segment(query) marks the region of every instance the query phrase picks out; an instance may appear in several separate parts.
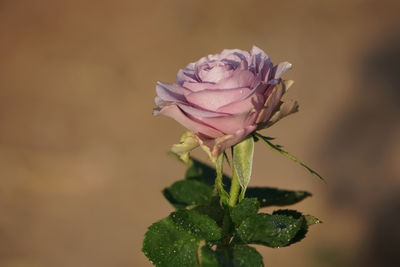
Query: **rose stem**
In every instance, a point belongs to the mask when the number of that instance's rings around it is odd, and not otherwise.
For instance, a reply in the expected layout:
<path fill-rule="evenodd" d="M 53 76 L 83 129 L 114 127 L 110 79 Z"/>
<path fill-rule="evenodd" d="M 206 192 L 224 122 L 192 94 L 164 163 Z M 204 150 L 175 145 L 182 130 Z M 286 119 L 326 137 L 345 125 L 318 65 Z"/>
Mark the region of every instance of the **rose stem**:
<path fill-rule="evenodd" d="M 228 249 L 230 241 L 232 236 L 231 233 L 231 229 L 232 225 L 229 213 L 229 209 L 225 209 L 225 216 L 224 214 L 222 229 L 224 237 L 224 239 L 223 237 L 224 243 L 222 246 L 218 246 L 225 251 L 225 255 L 230 261 L 230 256 L 228 252 Z M 232 166 L 232 179 L 230 192 L 229 196 L 228 205 L 230 207 L 234 207 L 236 204 L 238 198 L 240 187 L 237 174 L 233 165 Z"/>

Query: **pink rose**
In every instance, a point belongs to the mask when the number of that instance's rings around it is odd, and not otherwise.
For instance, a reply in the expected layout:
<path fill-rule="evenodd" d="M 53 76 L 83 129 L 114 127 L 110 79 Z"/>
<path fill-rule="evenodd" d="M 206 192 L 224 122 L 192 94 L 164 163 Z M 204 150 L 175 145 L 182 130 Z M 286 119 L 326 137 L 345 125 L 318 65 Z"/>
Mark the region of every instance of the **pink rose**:
<path fill-rule="evenodd" d="M 153 110 L 155 115 L 161 114 L 172 118 L 194 133 L 199 142 L 210 149 L 211 155 L 216 156 L 229 147 L 239 142 L 252 132 L 270 126 L 283 117 L 297 111 L 298 105 L 296 101 L 281 102 L 281 98 L 287 89 L 292 83 L 291 81 L 284 82 L 281 78 L 291 67 L 291 63 L 285 62 L 273 66 L 267 54 L 254 45 L 250 52 L 235 49 L 222 51 L 220 54 L 205 56 L 195 63 L 191 63 L 184 69 L 179 70 L 176 83 L 170 84 L 158 82 L 156 86 L 157 95 L 155 101 L 157 108 Z"/>

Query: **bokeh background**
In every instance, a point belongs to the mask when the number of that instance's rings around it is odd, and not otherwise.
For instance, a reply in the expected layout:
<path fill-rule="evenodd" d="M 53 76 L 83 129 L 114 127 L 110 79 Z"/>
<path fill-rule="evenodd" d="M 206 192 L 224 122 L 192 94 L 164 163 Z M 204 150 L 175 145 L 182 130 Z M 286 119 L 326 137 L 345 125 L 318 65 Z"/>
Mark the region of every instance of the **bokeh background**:
<path fill-rule="evenodd" d="M 400 120 L 399 64 L 400 60 L 400 0 L 350 0 L 196 1 L 180 0 L 158 1 L 115 0 L 111 1 L 67 0 L 0 0 L 0 267 L 104 267 L 151 266 L 140 250 L 146 228 L 155 221 L 168 215 L 172 210 L 159 191 L 183 176 L 184 166 L 166 155 L 171 144 L 176 143 L 184 129 L 171 119 L 151 116 L 156 81 L 173 82 L 178 69 L 207 54 L 220 52 L 224 48 L 250 49 L 253 44 L 265 50 L 275 63 L 289 60 L 295 67 L 285 76 L 296 81 L 287 97 L 300 100 L 301 111 L 262 133 L 277 137 L 278 143 L 326 176 L 327 184 L 322 183 L 288 160 L 270 151 L 261 145 L 257 145 L 252 185 L 263 185 L 311 191 L 314 196 L 293 207 L 321 218 L 325 224 L 312 227 L 306 240 L 291 247 L 278 249 L 260 248 L 267 266 L 400 266 Z M 198 151 L 195 155 L 205 160 L 204 155 Z"/>

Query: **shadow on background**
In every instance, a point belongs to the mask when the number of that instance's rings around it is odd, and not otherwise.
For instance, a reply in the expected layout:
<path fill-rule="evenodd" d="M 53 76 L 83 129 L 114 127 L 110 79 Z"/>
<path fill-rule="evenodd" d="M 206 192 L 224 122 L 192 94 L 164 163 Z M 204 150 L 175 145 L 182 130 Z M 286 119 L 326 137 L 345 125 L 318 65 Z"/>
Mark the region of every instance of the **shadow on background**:
<path fill-rule="evenodd" d="M 369 50 L 359 64 L 359 84 L 354 92 L 351 103 L 340 112 L 341 116 L 331 127 L 330 134 L 327 139 L 327 145 L 320 153 L 326 163 L 328 172 L 330 189 L 329 204 L 334 209 L 343 209 L 360 219 L 363 225 L 363 233 L 360 243 L 360 247 L 356 250 L 358 257 L 350 257 L 339 266 L 399 266 L 398 248 L 400 247 L 400 231 L 396 228 L 400 223 L 400 193 L 398 165 L 398 147 L 400 132 L 400 79 L 398 63 L 400 59 L 400 40 L 388 35 L 382 35 L 378 43 Z"/>

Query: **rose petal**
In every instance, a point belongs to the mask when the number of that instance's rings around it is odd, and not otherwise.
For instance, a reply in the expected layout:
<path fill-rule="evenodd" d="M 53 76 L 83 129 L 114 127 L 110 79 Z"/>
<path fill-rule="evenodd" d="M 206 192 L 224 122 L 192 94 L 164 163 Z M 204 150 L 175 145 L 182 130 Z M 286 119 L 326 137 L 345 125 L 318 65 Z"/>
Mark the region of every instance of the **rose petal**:
<path fill-rule="evenodd" d="M 211 118 L 216 117 L 221 117 L 230 116 L 230 114 L 220 112 L 216 112 L 204 110 L 191 106 L 183 104 L 178 103 L 179 108 L 185 112 L 186 113 L 196 117 L 204 118 L 211 117 Z"/>
<path fill-rule="evenodd" d="M 273 69 L 273 75 L 274 79 L 279 79 L 288 71 L 292 68 L 292 64 L 288 62 L 283 62 L 281 63 L 280 63 L 276 66 Z"/>
<path fill-rule="evenodd" d="M 230 114 L 241 113 L 254 109 L 258 111 L 262 108 L 264 103 L 265 103 L 265 99 L 261 94 L 255 93 L 254 94 L 250 96 L 243 100 L 237 101 L 221 107 L 216 110 L 217 112 L 226 113 Z"/>
<path fill-rule="evenodd" d="M 236 69 L 238 68 L 241 70 L 247 70 L 251 59 L 250 54 L 246 51 L 241 50 L 237 49 L 233 49 L 235 50 L 225 50 L 221 53 L 222 61 L 226 61 L 231 62 L 229 61 L 237 62 L 236 67 L 237 65 Z"/>
<path fill-rule="evenodd" d="M 277 110 L 268 121 L 260 125 L 259 124 L 259 129 L 262 129 L 267 128 L 271 126 L 281 119 L 289 115 L 298 111 L 299 106 L 297 101 L 294 100 L 290 100 L 285 102 L 281 102 L 278 112 Z"/>
<path fill-rule="evenodd" d="M 206 124 L 226 134 L 233 134 L 239 130 L 247 127 L 250 125 L 254 124 L 255 120 L 257 116 L 257 112 L 255 110 L 251 110 L 251 111 L 239 114 L 229 116 L 221 117 L 211 117 L 201 118 L 200 120 Z"/>
<path fill-rule="evenodd" d="M 188 117 L 175 105 L 170 105 L 162 108 L 158 108 L 153 111 L 153 115 L 157 115 L 161 114 L 170 117 L 174 119 L 181 124 L 186 128 L 193 132 L 197 134 L 200 134 L 213 138 L 219 137 L 223 135 L 223 133 L 209 126 L 205 125 L 193 120 L 193 119 Z"/>
<path fill-rule="evenodd" d="M 205 90 L 188 94 L 186 98 L 188 102 L 204 109 L 214 111 L 220 107 L 233 102 L 248 94 L 250 90 L 249 88 L 236 88 L 238 89 L 220 90 Z"/>
<path fill-rule="evenodd" d="M 183 94 L 185 89 L 180 86 L 176 84 L 166 84 L 159 82 L 157 82 L 156 87 L 156 91 L 157 95 L 161 100 L 171 102 L 186 102 L 186 100 Z"/>
<path fill-rule="evenodd" d="M 203 57 L 195 63 L 194 68 L 194 73 L 197 78 L 200 82 L 202 81 L 200 76 L 199 73 L 203 68 L 204 70 L 204 66 L 207 66 L 208 61 L 209 62 L 213 62 L 217 60 L 216 55 L 209 55 L 204 57 Z"/>
<path fill-rule="evenodd" d="M 205 90 L 210 89 L 213 87 L 214 87 L 215 83 L 201 82 L 189 82 L 185 81 L 182 86 L 187 89 L 193 92 L 196 92 Z"/>
<path fill-rule="evenodd" d="M 270 60 L 268 56 L 264 51 L 259 48 L 255 46 L 253 46 L 250 53 L 251 55 L 251 60 L 250 69 L 254 70 L 256 73 L 261 71 L 265 64 L 266 63 L 270 62 Z"/>
<path fill-rule="evenodd" d="M 194 74 L 194 72 L 191 72 L 180 69 L 177 74 L 177 80 L 178 84 L 182 85 L 185 82 L 197 82 L 196 77 Z"/>
<path fill-rule="evenodd" d="M 190 72 L 194 71 L 193 72 L 195 71 L 195 67 L 196 63 L 192 62 L 190 63 L 185 67 L 184 71 L 186 72 Z"/>
<path fill-rule="evenodd" d="M 268 75 L 267 75 L 273 67 L 273 65 L 270 60 L 268 55 L 262 50 L 259 48 L 255 46 L 253 46 L 251 52 L 252 61 L 251 62 L 250 69 L 254 71 L 254 73 L 258 73 L 260 75 L 260 79 L 264 81 L 268 80 Z"/>
<path fill-rule="evenodd" d="M 203 83 L 193 82 L 184 82 L 182 86 L 194 92 L 202 91 L 207 89 L 214 90 L 221 90 L 238 88 L 245 87 L 249 87 L 253 84 L 256 77 L 253 73 L 247 70 L 238 70 L 238 69 L 231 73 L 231 76 L 221 80 L 221 81 L 217 83 L 201 82 Z"/>
<path fill-rule="evenodd" d="M 231 76 L 222 80 L 218 83 L 212 86 L 210 89 L 227 89 L 234 88 L 247 87 L 251 86 L 255 78 L 255 75 L 251 72 L 247 70 L 242 70 L 238 69 L 233 72 Z"/>
<path fill-rule="evenodd" d="M 210 69 L 203 69 L 199 71 L 199 76 L 203 82 L 218 83 L 220 80 L 225 79 L 231 76 L 233 71 L 233 66 L 229 65 L 231 64 L 226 64 L 222 62 L 219 62 L 219 64 L 211 64 L 214 66 L 210 66 Z"/>
<path fill-rule="evenodd" d="M 164 102 L 160 97 L 156 96 L 154 100 L 155 100 L 155 102 L 156 106 L 160 106 L 163 105 Z"/>
<path fill-rule="evenodd" d="M 261 123 L 261 124 L 267 121 L 268 121 L 271 116 L 273 111 L 275 110 L 279 103 L 279 102 L 283 95 L 285 91 L 284 86 L 283 87 L 281 83 L 277 86 L 275 86 L 265 102 L 264 106 L 261 111 L 256 121 L 257 124 Z"/>
<path fill-rule="evenodd" d="M 223 106 L 222 106 L 216 110 L 219 112 L 228 113 L 233 113 L 244 112 L 245 110 L 249 110 L 251 105 L 251 107 L 256 108 L 254 109 L 259 110 L 264 103 L 266 98 L 262 97 L 266 89 L 267 85 L 263 83 L 259 83 L 258 85 L 248 92 L 248 93 L 237 100 L 233 102 Z M 256 95 L 256 97 L 252 98 L 252 95 Z M 245 107 L 250 107 L 247 109 Z"/>

